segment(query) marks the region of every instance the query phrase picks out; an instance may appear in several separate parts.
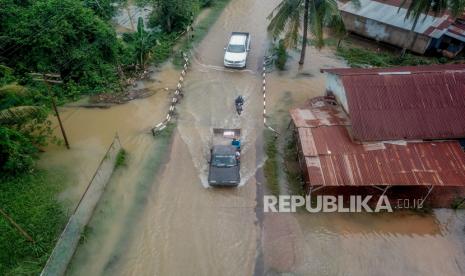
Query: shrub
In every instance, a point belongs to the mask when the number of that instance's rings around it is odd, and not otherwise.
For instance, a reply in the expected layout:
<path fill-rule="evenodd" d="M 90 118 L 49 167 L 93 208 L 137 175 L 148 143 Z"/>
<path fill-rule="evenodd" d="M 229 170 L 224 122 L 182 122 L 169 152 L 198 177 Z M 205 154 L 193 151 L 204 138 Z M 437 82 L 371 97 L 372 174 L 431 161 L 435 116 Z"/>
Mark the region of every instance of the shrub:
<path fill-rule="evenodd" d="M 34 163 L 34 159 L 36 156 L 37 150 L 26 136 L 16 130 L 4 127 L 0 127 L 0 172 L 10 175 L 15 175 L 32 170 Z"/>

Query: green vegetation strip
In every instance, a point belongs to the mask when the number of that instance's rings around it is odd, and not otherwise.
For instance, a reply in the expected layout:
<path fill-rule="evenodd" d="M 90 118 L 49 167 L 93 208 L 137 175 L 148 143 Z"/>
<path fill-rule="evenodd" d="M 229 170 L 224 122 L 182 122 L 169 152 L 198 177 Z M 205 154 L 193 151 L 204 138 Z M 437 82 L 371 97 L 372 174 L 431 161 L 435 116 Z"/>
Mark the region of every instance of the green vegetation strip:
<path fill-rule="evenodd" d="M 285 170 L 290 190 L 294 195 L 305 195 L 305 191 L 304 189 L 302 176 L 299 165 L 298 160 L 298 153 L 297 140 L 295 136 L 291 130 L 286 133 L 286 137 L 284 153 Z"/>
<path fill-rule="evenodd" d="M 397 53 L 392 53 L 384 51 L 376 51 L 354 47 L 351 45 L 345 45 L 338 48 L 336 54 L 346 60 L 351 67 L 368 67 L 372 66 L 377 67 L 409 66 L 439 64 L 448 62 L 448 59 L 444 58 L 430 57 L 419 56 L 408 53 L 402 57 Z"/>
<path fill-rule="evenodd" d="M 264 168 L 264 173 L 267 183 L 267 187 L 272 195 L 279 195 L 280 192 L 279 183 L 278 166 L 279 168 L 278 159 L 278 150 L 277 139 L 274 133 L 265 128 L 264 134 L 265 144 L 265 152 L 267 156 L 267 160 L 265 161 Z"/>
<path fill-rule="evenodd" d="M 39 274 L 49 255 L 61 230 L 62 230 L 66 222 L 66 216 L 60 204 L 56 199 L 55 195 L 62 189 L 65 178 L 64 174 L 56 171 L 52 173 L 41 170 L 37 170 L 30 174 L 0 180 L 0 207 L 22 228 L 31 236 L 34 242 L 29 241 L 10 223 L 4 217 L 0 217 L 0 275 L 35 275 Z"/>

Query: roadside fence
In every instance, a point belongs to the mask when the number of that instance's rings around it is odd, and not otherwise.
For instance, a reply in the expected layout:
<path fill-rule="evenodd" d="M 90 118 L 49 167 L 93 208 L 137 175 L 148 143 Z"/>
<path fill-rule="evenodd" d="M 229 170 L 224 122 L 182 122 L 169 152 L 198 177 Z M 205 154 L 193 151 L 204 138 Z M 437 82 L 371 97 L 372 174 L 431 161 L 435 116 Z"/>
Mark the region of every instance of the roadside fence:
<path fill-rule="evenodd" d="M 262 72 L 262 83 L 263 103 L 263 122 L 265 127 L 273 132 L 277 135 L 280 133 L 267 124 L 266 104 L 266 82 L 267 66 L 269 66 L 271 61 L 271 57 L 267 56 L 264 57 Z"/>
<path fill-rule="evenodd" d="M 43 276 L 51 276 L 64 275 L 73 256 L 86 226 L 90 220 L 97 205 L 114 170 L 118 154 L 122 148 L 118 135 L 116 134 L 110 146 L 101 161 L 91 180 L 87 186 L 75 209 L 59 238 L 47 262 L 40 275 Z"/>
<path fill-rule="evenodd" d="M 151 129 L 152 135 L 155 136 L 160 133 L 163 129 L 165 129 L 172 118 L 176 113 L 176 106 L 184 95 L 183 94 L 182 88 L 189 64 L 189 60 L 188 56 L 184 53 L 182 53 L 184 61 L 183 69 L 182 69 L 176 88 L 173 98 L 172 98 L 170 107 L 164 120 Z"/>

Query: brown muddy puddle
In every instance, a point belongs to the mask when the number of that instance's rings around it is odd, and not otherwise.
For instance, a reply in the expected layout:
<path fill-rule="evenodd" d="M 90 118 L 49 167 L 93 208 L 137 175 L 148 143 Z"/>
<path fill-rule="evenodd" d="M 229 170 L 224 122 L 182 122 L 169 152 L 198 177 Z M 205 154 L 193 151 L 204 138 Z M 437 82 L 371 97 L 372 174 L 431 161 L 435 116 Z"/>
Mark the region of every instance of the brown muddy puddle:
<path fill-rule="evenodd" d="M 139 82 L 137 88 L 146 87 L 158 93 L 146 99 L 135 100 L 123 105 L 117 105 L 108 109 L 69 107 L 60 107 L 60 112 L 67 135 L 71 146 L 71 150 L 66 150 L 64 146 L 50 144 L 41 156 L 40 166 L 51 170 L 60 168 L 64 168 L 76 177 L 71 186 L 61 196 L 62 200 L 69 201 L 73 206 L 78 200 L 90 180 L 103 156 L 116 134 L 120 137 L 123 147 L 130 152 L 131 162 L 140 162 L 144 155 L 144 150 L 154 142 L 149 134 L 151 128 L 164 118 L 168 106 L 171 93 L 161 88 L 175 87 L 180 73 L 171 66 L 165 66 L 161 72 L 147 81 Z M 55 126 L 54 133 L 56 137 L 61 138 L 61 134 L 56 123 L 56 118 L 52 117 Z"/>
<path fill-rule="evenodd" d="M 400 213 L 379 215 L 361 214 L 265 214 L 262 223 L 258 221 L 256 212 L 257 180 L 255 174 L 264 162 L 262 145 L 255 142 L 263 140 L 261 79 L 260 69 L 268 43 L 266 32 L 266 17 L 279 1 L 251 0 L 232 0 L 205 38 L 195 49 L 191 68 L 185 80 L 185 96 L 178 108 L 179 116 L 172 143 L 166 159 L 160 153 L 169 145 L 149 135 L 149 129 L 163 119 L 169 103 L 170 93 L 159 88 L 175 87 L 180 72 L 167 65 L 154 75 L 156 81 L 139 84 L 158 91 L 154 96 L 106 109 L 61 108 L 72 149 L 68 151 L 62 147 L 50 146 L 43 155 L 41 165 L 50 169 L 65 167 L 72 172 L 75 181 L 60 197 L 75 204 L 117 131 L 129 155 L 127 167 L 118 170 L 112 178 L 89 226 L 85 241 L 77 250 L 68 273 L 72 275 L 250 275 L 254 273 L 272 275 L 283 273 L 298 275 L 464 275 L 464 237 L 465 213 L 438 209 L 432 214 Z M 284 72 L 273 72 L 267 75 L 267 102 L 270 122 L 285 130 L 288 122 L 287 109 L 302 104 L 310 97 L 323 95 L 325 86 L 325 79 L 319 70 L 323 67 L 345 66 L 343 62 L 335 58 L 331 50 L 318 51 L 309 47 L 305 67 L 297 67 L 297 53 L 291 53 L 288 70 Z M 235 189 L 220 189 L 206 188 L 207 162 L 213 127 L 242 128 L 244 146 L 241 165 L 242 185 Z M 222 68 L 223 49 L 231 31 L 249 31 L 253 37 L 247 71 L 227 70 Z M 240 117 L 235 114 L 233 99 L 240 94 L 246 98 L 244 112 Z M 160 164 L 164 164 L 157 175 L 155 169 Z"/>

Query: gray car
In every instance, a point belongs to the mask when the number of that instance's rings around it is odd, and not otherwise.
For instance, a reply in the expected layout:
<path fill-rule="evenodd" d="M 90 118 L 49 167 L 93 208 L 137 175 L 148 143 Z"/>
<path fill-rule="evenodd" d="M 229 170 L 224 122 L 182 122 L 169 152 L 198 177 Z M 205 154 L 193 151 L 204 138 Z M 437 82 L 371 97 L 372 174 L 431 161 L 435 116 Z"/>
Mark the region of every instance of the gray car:
<path fill-rule="evenodd" d="M 211 186 L 238 186 L 240 182 L 240 156 L 241 146 L 240 144 L 241 130 L 239 129 L 217 128 L 212 128 L 212 144 L 210 155 L 208 181 Z"/>
<path fill-rule="evenodd" d="M 236 154 L 237 148 L 231 145 L 214 145 L 211 151 L 210 165 L 209 172 L 208 181 L 211 186 L 237 186 L 240 182 L 240 162 L 236 158 Z"/>

